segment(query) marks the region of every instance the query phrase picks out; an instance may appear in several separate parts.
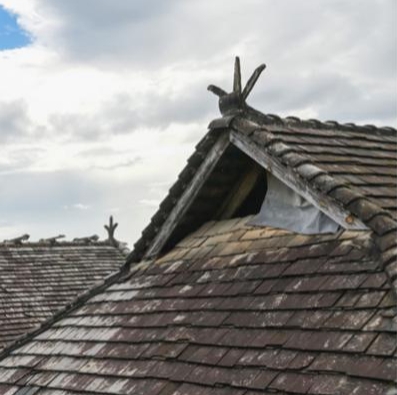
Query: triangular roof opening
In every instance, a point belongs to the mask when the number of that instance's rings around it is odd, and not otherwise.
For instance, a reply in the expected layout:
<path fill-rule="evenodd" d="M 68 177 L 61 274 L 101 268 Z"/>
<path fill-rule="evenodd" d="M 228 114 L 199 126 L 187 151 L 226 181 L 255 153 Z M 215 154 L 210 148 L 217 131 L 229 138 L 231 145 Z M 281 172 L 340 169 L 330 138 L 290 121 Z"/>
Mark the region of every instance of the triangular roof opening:
<path fill-rule="evenodd" d="M 191 199 L 187 199 L 182 213 L 173 231 L 169 233 L 167 241 L 160 250 L 165 251 L 170 249 L 184 237 L 197 229 L 207 221 L 235 218 L 258 214 L 267 190 L 265 170 L 248 156 L 232 144 L 228 144 L 224 151 L 217 160 L 211 171 L 204 176 L 192 180 L 191 187 L 196 193 Z M 205 168 L 210 165 L 205 163 L 201 167 Z M 202 181 L 201 186 L 196 185 Z"/>

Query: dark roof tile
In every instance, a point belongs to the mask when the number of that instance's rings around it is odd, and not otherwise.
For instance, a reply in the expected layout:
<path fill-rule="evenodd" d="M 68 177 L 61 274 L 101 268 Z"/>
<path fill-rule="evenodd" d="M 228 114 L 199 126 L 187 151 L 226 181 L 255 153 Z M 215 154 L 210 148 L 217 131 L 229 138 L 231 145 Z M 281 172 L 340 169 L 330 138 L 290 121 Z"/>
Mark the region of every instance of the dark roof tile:
<path fill-rule="evenodd" d="M 375 340 L 371 345 L 367 352 L 368 354 L 375 355 L 392 355 L 396 349 L 397 345 L 396 338 L 395 334 L 387 333 L 380 333 Z"/>
<path fill-rule="evenodd" d="M 291 392 L 298 394 L 306 394 L 309 389 L 313 384 L 314 375 L 306 374 L 301 374 L 286 372 L 288 373 L 280 373 L 276 378 L 276 379 L 271 382 L 269 388 L 274 390 Z"/>
<path fill-rule="evenodd" d="M 376 336 L 376 334 L 372 333 L 361 333 L 359 334 L 354 334 L 354 335 L 347 343 L 343 348 L 343 351 L 357 353 L 365 352 L 368 347 L 372 342 Z"/>

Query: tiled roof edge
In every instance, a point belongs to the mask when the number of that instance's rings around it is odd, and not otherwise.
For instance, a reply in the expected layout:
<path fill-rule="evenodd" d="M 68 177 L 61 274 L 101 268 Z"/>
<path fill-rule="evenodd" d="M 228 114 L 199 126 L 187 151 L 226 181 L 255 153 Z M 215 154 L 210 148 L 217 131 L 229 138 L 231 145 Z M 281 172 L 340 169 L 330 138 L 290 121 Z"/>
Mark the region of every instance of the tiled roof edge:
<path fill-rule="evenodd" d="M 59 241 L 55 240 L 53 241 L 43 240 L 28 242 L 29 241 L 17 242 L 7 241 L 7 240 L 0 242 L 0 249 L 23 249 L 46 248 L 67 248 L 71 247 L 75 248 L 102 247 L 110 247 L 115 249 L 119 251 L 122 256 L 126 257 L 130 252 L 126 243 L 117 240 L 111 241 L 113 240 L 92 241 L 88 239 L 84 241 Z"/>
<path fill-rule="evenodd" d="M 385 126 L 379 127 L 371 124 L 361 125 L 353 123 L 339 123 L 333 120 L 325 121 L 314 119 L 303 120 L 295 116 L 290 116 L 283 118 L 274 114 L 265 114 L 247 105 L 246 117 L 263 125 L 270 124 L 278 124 L 293 127 L 312 128 L 328 130 L 348 131 L 365 132 L 365 133 L 372 132 L 380 134 L 389 135 L 397 137 L 397 129 L 389 126 Z"/>
<path fill-rule="evenodd" d="M 37 241 L 18 243 L 0 242 L 0 248 L 23 248 L 46 247 L 87 247 L 101 247 L 106 246 L 110 247 L 119 248 L 117 246 L 110 242 L 106 240 L 102 241 L 94 242 L 81 243 L 83 242 L 65 241 L 53 243 Z"/>

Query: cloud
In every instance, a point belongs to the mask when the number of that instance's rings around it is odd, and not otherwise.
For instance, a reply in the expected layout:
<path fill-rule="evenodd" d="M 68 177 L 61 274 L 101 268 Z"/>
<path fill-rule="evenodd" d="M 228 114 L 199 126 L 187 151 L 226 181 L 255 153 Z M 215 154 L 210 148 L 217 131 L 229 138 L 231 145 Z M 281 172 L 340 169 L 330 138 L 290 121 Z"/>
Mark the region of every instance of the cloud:
<path fill-rule="evenodd" d="M 0 101 L 0 142 L 3 142 L 24 136 L 26 136 L 29 132 L 30 125 L 30 121 L 28 115 L 28 107 L 25 101 L 21 99 L 6 102 L 8 101 Z"/>
<path fill-rule="evenodd" d="M 143 199 L 139 201 L 140 204 L 151 207 L 157 208 L 161 202 L 161 200 L 151 199 Z"/>
<path fill-rule="evenodd" d="M 70 206 L 66 205 L 63 208 L 66 210 L 72 209 L 81 210 L 88 210 L 92 208 L 91 205 L 89 205 L 81 203 L 75 203 Z"/>

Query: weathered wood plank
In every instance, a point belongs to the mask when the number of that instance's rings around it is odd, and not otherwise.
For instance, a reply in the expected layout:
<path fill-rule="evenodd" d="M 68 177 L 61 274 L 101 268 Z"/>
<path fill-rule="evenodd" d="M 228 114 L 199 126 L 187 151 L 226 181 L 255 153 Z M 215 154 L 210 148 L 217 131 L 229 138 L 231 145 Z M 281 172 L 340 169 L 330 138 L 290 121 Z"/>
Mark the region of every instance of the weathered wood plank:
<path fill-rule="evenodd" d="M 239 181 L 234 188 L 222 205 L 216 216 L 217 219 L 227 219 L 232 218 L 234 214 L 238 209 L 250 193 L 254 187 L 258 179 L 262 173 L 264 177 L 264 169 L 256 164 L 251 168 L 241 177 Z"/>

